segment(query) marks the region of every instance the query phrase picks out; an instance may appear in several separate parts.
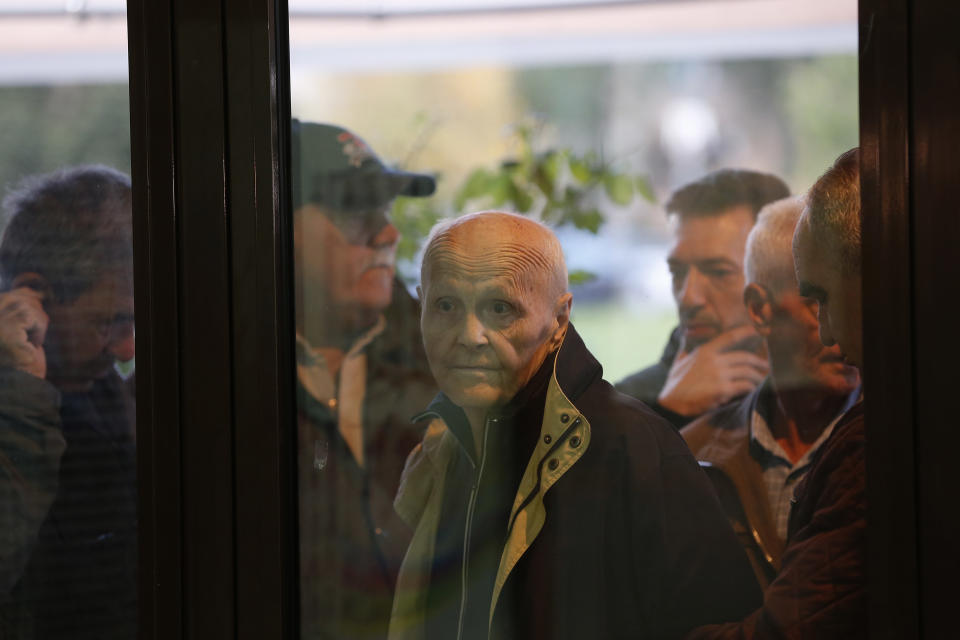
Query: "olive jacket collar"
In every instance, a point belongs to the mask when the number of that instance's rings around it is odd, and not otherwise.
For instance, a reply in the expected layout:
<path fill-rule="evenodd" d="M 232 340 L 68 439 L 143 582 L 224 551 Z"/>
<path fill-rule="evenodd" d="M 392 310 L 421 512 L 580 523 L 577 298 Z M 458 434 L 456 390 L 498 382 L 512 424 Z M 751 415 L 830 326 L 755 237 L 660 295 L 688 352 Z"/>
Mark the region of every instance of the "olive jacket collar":
<path fill-rule="evenodd" d="M 580 460 L 589 447 L 591 432 L 590 423 L 577 408 L 573 401 L 581 391 L 602 374 L 601 366 L 587 353 L 588 359 L 570 366 L 568 352 L 577 351 L 582 342 L 571 325 L 553 361 L 553 370 L 547 387 L 543 418 L 537 443 L 517 489 L 509 520 L 507 541 L 502 552 L 491 601 L 488 622 L 492 621 L 500 593 L 509 575 L 543 528 L 546 517 L 544 496 L 565 473 Z M 446 471 L 461 445 L 439 413 L 427 412 L 431 419 L 424 438 L 408 459 L 394 505 L 398 514 L 415 531 L 398 576 L 389 633 L 390 640 L 412 640 L 423 638 L 424 618 L 436 537 L 442 505 Z M 558 377 L 558 370 L 570 374 Z"/>

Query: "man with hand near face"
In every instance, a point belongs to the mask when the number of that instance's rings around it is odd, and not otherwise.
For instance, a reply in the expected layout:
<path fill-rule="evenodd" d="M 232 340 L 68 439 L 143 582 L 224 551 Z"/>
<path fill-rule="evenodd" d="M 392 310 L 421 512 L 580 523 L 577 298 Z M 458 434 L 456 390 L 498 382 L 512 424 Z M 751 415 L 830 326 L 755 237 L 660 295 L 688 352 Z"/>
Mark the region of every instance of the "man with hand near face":
<path fill-rule="evenodd" d="M 408 460 L 395 507 L 415 531 L 398 580 L 390 632 L 392 639 L 676 637 L 703 621 L 735 620 L 760 597 L 747 559 L 726 521 L 710 486 L 678 434 L 644 405 L 615 392 L 569 321 L 572 302 L 561 248 L 554 234 L 536 221 L 503 212 L 482 212 L 439 225 L 430 236 L 421 267 L 421 324 L 427 356 L 441 392 L 421 417 L 429 423 L 426 437 Z"/>
<path fill-rule="evenodd" d="M 754 390 L 769 372 L 761 341 L 752 326 L 742 302 L 743 281 L 743 263 L 746 239 L 762 206 L 790 195 L 787 187 L 778 177 L 753 171 L 724 169 L 711 173 L 677 190 L 666 203 L 666 212 L 676 216 L 675 241 L 667 260 L 671 275 L 680 324 L 673 332 L 659 362 L 621 381 L 616 389 L 646 403 L 678 428 L 707 411 Z"/>
<path fill-rule="evenodd" d="M 692 640 L 714 640 L 793 639 L 842 640 L 867 637 L 865 550 L 866 518 L 866 474 L 864 404 L 862 397 L 839 420 L 811 458 L 809 470 L 797 488 L 789 520 L 786 543 L 779 572 L 765 592 L 763 606 L 740 622 L 699 628 L 687 636 Z M 793 237 L 793 250 L 800 295 L 817 301 L 820 340 L 846 363 L 857 368 L 863 365 L 860 275 L 861 219 L 858 149 L 842 154 L 808 192 L 804 210 Z"/>
<path fill-rule="evenodd" d="M 423 354 L 418 325 L 418 306 L 395 276 L 395 257 L 400 234 L 388 216 L 393 201 L 398 195 L 427 196 L 435 190 L 433 177 L 388 169 L 358 136 L 335 125 L 293 121 L 295 294 L 299 459 L 301 602 L 301 634 L 303 638 L 373 639 L 386 637 L 395 579 L 410 533 L 391 508 L 404 461 L 423 433 L 410 419 L 437 392 Z"/>
<path fill-rule="evenodd" d="M 44 432 L 32 434 L 31 449 L 56 447 L 59 435 L 66 445 L 59 463 L 55 497 L 47 510 L 28 564 L 2 609 L 4 631 L 17 638 L 130 638 L 136 635 L 137 605 L 137 542 L 134 401 L 129 382 L 120 376 L 114 365 L 134 359 L 131 186 L 129 177 L 111 168 L 93 165 L 75 167 L 27 179 L 3 201 L 9 220 L 0 243 L 0 278 L 7 290 L 0 307 L 4 328 L 0 330 L 15 367 L 35 377 L 5 409 L 27 401 L 31 418 L 58 410 L 59 434 L 47 417 Z M 43 465 L 48 472 L 53 464 L 52 456 Z"/>
<path fill-rule="evenodd" d="M 763 338 L 772 373 L 762 384 L 741 400 L 704 415 L 682 429 L 681 434 L 716 485 L 727 514 L 747 550 L 762 585 L 767 586 L 779 569 L 787 531 L 788 516 L 795 488 L 809 468 L 812 457 L 844 413 L 857 401 L 859 394 L 859 372 L 844 361 L 838 345 L 825 346 L 820 342 L 816 301 L 800 295 L 793 264 L 792 237 L 805 203 L 802 198 L 788 198 L 766 206 L 749 235 L 746 248 L 744 304 L 756 331 Z"/>
<path fill-rule="evenodd" d="M 20 577 L 36 541 L 37 534 L 55 496 L 60 461 L 65 445 L 60 427 L 59 396 L 55 388 L 46 381 L 46 362 L 43 343 L 49 320 L 42 307 L 42 294 L 26 286 L 0 293 L 0 601 L 5 600 Z"/>

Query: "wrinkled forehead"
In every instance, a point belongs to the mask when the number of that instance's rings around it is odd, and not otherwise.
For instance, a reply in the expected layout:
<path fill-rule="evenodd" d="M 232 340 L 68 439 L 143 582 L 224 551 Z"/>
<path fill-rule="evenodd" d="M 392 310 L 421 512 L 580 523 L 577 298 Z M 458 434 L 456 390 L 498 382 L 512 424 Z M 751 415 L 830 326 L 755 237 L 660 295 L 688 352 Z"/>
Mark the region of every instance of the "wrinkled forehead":
<path fill-rule="evenodd" d="M 534 244 L 517 239 L 500 237 L 494 238 L 482 233 L 470 235 L 454 231 L 441 234 L 432 241 L 425 254 L 421 273 L 424 286 L 428 285 L 431 278 L 443 277 L 481 279 L 504 279 L 520 290 L 525 291 L 545 287 L 554 267 L 544 251 Z"/>

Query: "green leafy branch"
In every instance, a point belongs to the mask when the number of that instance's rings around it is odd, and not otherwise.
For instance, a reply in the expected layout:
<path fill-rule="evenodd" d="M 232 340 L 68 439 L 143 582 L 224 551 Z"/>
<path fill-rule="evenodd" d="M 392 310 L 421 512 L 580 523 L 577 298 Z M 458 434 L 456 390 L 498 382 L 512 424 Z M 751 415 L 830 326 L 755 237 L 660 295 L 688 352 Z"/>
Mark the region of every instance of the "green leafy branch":
<path fill-rule="evenodd" d="M 600 192 L 613 206 L 627 207 L 638 197 L 654 203 L 653 191 L 645 177 L 618 172 L 592 152 L 579 155 L 568 149 L 552 149 L 540 152 L 535 151 L 534 139 L 539 128 L 535 125 L 516 125 L 515 130 L 517 141 L 517 157 L 503 161 L 497 169 L 479 168 L 471 172 L 454 197 L 454 207 L 457 212 L 472 208 L 508 208 L 557 226 L 570 224 L 596 234 L 606 219 L 600 207 Z"/>
<path fill-rule="evenodd" d="M 596 234 L 605 222 L 603 210 L 612 207 L 629 207 L 638 197 L 653 204 L 656 198 L 646 177 L 617 171 L 593 152 L 578 154 L 569 149 L 535 150 L 535 141 L 543 125 L 536 123 L 516 125 L 514 129 L 517 145 L 517 154 L 493 169 L 482 167 L 473 170 L 455 192 L 448 211 L 441 210 L 434 199 L 397 198 L 391 215 L 402 236 L 397 256 L 402 260 L 413 260 L 424 238 L 435 223 L 447 215 L 482 209 L 506 209 L 536 218 L 554 226 L 570 225 Z M 593 275 L 582 270 L 570 273 L 571 285 L 591 280 Z"/>

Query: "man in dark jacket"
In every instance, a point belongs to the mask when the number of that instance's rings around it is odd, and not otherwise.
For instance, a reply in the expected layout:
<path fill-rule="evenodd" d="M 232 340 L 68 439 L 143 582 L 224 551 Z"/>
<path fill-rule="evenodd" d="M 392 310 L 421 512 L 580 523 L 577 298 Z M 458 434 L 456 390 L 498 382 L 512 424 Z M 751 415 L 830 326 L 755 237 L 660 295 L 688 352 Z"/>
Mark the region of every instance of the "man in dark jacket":
<path fill-rule="evenodd" d="M 667 213 L 676 216 L 675 241 L 668 258 L 680 324 L 672 333 L 659 362 L 626 378 L 617 384 L 617 390 L 643 401 L 678 428 L 700 415 L 756 388 L 769 371 L 759 338 L 751 326 L 742 303 L 744 254 L 746 239 L 760 209 L 767 204 L 790 195 L 787 186 L 776 176 L 745 170 L 723 169 L 711 173 L 675 191 L 666 204 Z"/>
<path fill-rule="evenodd" d="M 781 569 L 765 593 L 763 606 L 740 622 L 697 629 L 688 638 L 700 640 L 802 639 L 833 640 L 867 637 L 865 570 L 866 495 L 865 432 L 863 400 L 859 401 L 841 419 L 813 457 L 808 473 L 796 491 Z M 838 345 L 846 362 L 858 366 L 862 363 L 860 268 L 860 237 L 859 154 L 857 148 L 841 155 L 809 191 L 806 207 L 794 235 L 794 255 L 801 294 L 817 300 L 820 337 L 825 346 Z"/>
<path fill-rule="evenodd" d="M 131 193 L 129 177 L 105 166 L 82 166 L 28 179 L 4 201 L 10 221 L 0 242 L 0 279 L 11 292 L 31 292 L 50 321 L 43 340 L 47 382 L 54 387 L 53 406 L 59 396 L 59 418 L 66 447 L 59 462 L 57 491 L 40 528 L 30 558 L 3 611 L 11 638 L 135 638 L 137 614 L 137 582 L 136 489 L 133 399 L 128 383 L 119 376 L 114 364 L 134 359 L 131 216 Z M 36 392 L 20 400 L 32 398 L 37 404 L 25 410 L 33 417 L 49 411 L 50 394 Z M 38 439 L 31 446 L 43 446 Z"/>
<path fill-rule="evenodd" d="M 435 229 L 427 245 L 421 275 L 422 328 L 428 361 L 442 391 L 423 416 L 429 423 L 427 435 L 408 461 L 396 502 L 397 511 L 415 530 L 398 581 L 390 632 L 393 639 L 534 638 L 673 638 L 704 621 L 735 620 L 759 600 L 759 591 L 746 558 L 724 518 L 711 487 L 675 430 L 642 404 L 617 393 L 602 378 L 602 370 L 568 321 L 572 300 L 559 242 L 546 227 L 521 216 L 494 211 L 464 217 Z"/>
<path fill-rule="evenodd" d="M 728 516 L 749 554 L 762 585 L 766 586 L 778 571 L 785 541 L 790 507 L 795 488 L 807 472 L 814 453 L 828 437 L 837 421 L 859 398 L 859 371 L 842 361 L 842 353 L 837 345 L 825 346 L 819 341 L 816 303 L 799 295 L 791 248 L 793 235 L 805 203 L 801 198 L 788 198 L 766 206 L 761 212 L 747 240 L 744 301 L 754 327 L 764 340 L 772 373 L 759 388 L 742 399 L 706 414 L 680 430 L 682 435 L 715 484 Z"/>
<path fill-rule="evenodd" d="M 0 603 L 8 604 L 11 590 L 19 580 L 36 543 L 37 535 L 55 496 L 60 461 L 65 445 L 60 427 L 59 396 L 55 388 L 46 380 L 46 360 L 42 345 L 49 320 L 42 306 L 42 295 L 33 289 L 22 287 L 0 294 Z M 0 638 L 9 636 L 0 620 Z"/>
<path fill-rule="evenodd" d="M 386 168 L 359 137 L 337 126 L 293 121 L 294 192 L 294 226 L 297 347 L 301 596 L 301 630 L 303 638 L 373 639 L 386 637 L 395 579 L 410 533 L 391 508 L 405 458 L 423 434 L 409 419 L 437 392 L 426 363 L 419 332 L 418 306 L 393 275 L 399 233 L 387 215 L 397 195 L 426 196 L 434 191 L 433 178 Z"/>

